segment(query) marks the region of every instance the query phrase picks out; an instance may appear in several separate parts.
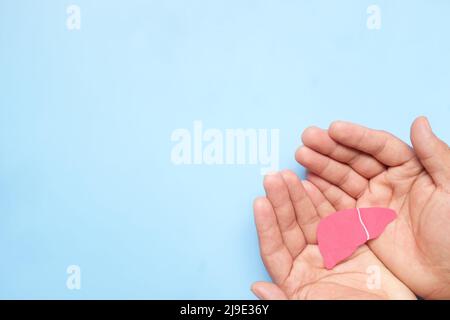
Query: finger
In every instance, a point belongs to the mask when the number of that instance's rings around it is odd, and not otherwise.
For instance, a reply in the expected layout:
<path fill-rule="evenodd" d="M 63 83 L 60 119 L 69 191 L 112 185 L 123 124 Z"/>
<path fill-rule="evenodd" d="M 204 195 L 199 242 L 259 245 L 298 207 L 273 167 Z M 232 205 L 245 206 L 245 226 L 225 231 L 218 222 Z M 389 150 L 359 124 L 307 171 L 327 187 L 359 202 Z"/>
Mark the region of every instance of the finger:
<path fill-rule="evenodd" d="M 319 216 L 323 218 L 337 211 L 334 207 L 323 194 L 314 184 L 307 180 L 303 180 L 305 181 L 302 181 L 304 187 L 308 195 L 315 207 Z"/>
<path fill-rule="evenodd" d="M 317 243 L 317 239 L 316 235 L 317 231 L 317 227 L 320 219 L 314 206 L 307 194 L 299 178 L 294 172 L 285 169 L 281 174 L 287 186 L 288 192 L 294 208 L 298 223 L 304 234 L 307 243 Z"/>
<path fill-rule="evenodd" d="M 257 282 L 252 285 L 251 291 L 260 299 L 263 300 L 287 300 L 288 298 L 284 292 L 276 284 L 268 282 Z"/>
<path fill-rule="evenodd" d="M 446 190 L 450 190 L 450 151 L 449 146 L 434 134 L 428 121 L 425 117 L 419 117 L 413 122 L 411 129 L 411 139 L 414 150 L 419 159 L 436 184 L 443 187 Z"/>
<path fill-rule="evenodd" d="M 257 230 L 261 255 L 266 268 L 272 279 L 276 283 L 281 283 L 286 279 L 289 274 L 293 261 L 288 249 L 283 242 L 282 236 L 278 226 L 275 214 L 271 204 L 267 198 L 262 197 L 255 200 L 254 205 L 254 210 L 255 222 Z"/>
<path fill-rule="evenodd" d="M 370 129 L 362 126 L 347 122 L 339 121 L 331 123 L 328 133 L 332 139 L 341 144 L 369 154 L 385 165 L 390 166 L 399 166 L 410 160 L 415 155 L 409 146 L 401 140 L 391 134 L 384 131 Z"/>
<path fill-rule="evenodd" d="M 312 172 L 340 188 L 354 198 L 358 198 L 368 186 L 368 180 L 357 173 L 349 166 L 336 161 L 313 150 L 307 147 L 303 146 L 296 151 L 296 158 L 298 162 Z"/>
<path fill-rule="evenodd" d="M 304 145 L 322 154 L 342 163 L 347 164 L 362 176 L 368 179 L 372 178 L 385 171 L 385 166 L 383 165 L 373 157 L 367 154 L 342 145 L 334 141 L 329 135 L 327 131 L 316 127 L 309 127 L 302 133 L 302 140 Z"/>
<path fill-rule="evenodd" d="M 351 197 L 339 188 L 331 184 L 325 180 L 311 173 L 309 173 L 306 179 L 313 184 L 321 191 L 324 196 L 332 205 L 336 210 L 342 210 L 356 207 L 356 202 L 354 198 Z"/>
<path fill-rule="evenodd" d="M 270 201 L 275 213 L 278 225 L 282 235 L 283 240 L 292 257 L 296 257 L 303 249 L 306 244 L 305 238 L 301 228 L 298 224 L 295 211 L 289 193 L 288 189 L 280 173 L 268 175 L 264 178 L 264 186 L 268 200 Z"/>

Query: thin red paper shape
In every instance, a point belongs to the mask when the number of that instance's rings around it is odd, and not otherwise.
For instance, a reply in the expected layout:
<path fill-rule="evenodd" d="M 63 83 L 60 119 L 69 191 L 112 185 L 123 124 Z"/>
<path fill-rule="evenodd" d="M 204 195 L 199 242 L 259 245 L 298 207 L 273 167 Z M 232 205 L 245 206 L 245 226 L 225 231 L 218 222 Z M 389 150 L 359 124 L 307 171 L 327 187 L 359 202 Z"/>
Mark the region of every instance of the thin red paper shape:
<path fill-rule="evenodd" d="M 319 224 L 317 234 L 319 249 L 324 260 L 325 267 L 330 270 L 337 264 L 352 255 L 355 250 L 369 240 L 377 238 L 383 232 L 387 225 L 396 218 L 396 214 L 394 210 L 388 208 L 373 207 L 369 208 L 358 208 L 348 209 L 336 212 L 322 219 Z"/>

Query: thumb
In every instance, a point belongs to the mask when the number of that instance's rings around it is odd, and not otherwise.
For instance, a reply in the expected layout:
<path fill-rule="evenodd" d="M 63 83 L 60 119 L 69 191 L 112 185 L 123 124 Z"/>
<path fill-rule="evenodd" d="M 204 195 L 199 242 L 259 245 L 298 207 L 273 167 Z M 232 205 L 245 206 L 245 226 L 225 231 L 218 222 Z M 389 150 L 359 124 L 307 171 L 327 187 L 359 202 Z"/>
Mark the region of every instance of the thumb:
<path fill-rule="evenodd" d="M 411 129 L 411 140 L 414 150 L 420 161 L 437 185 L 442 187 L 446 190 L 450 190 L 450 150 L 447 144 L 438 138 L 433 132 L 427 118 L 423 117 L 418 117 L 413 123 Z"/>
<path fill-rule="evenodd" d="M 274 283 L 266 282 L 257 282 L 252 285 L 251 289 L 252 291 L 259 299 L 264 300 L 287 300 L 288 298 L 284 292 L 276 285 Z"/>

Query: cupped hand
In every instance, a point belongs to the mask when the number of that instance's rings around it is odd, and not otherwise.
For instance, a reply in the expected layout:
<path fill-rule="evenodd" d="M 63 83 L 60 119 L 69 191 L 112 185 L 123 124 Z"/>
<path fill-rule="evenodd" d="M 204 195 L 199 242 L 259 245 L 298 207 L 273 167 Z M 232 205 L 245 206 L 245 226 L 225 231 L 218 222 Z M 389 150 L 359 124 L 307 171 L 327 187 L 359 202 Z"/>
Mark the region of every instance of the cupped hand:
<path fill-rule="evenodd" d="M 425 298 L 450 298 L 450 151 L 448 145 L 435 136 L 426 118 L 422 117 L 416 119 L 411 128 L 411 136 L 412 148 L 396 137 L 383 131 L 369 129 L 355 124 L 340 121 L 332 123 L 328 130 L 311 127 L 305 130 L 302 136 L 304 146 L 300 147 L 296 154 L 297 161 L 309 170 L 307 178 L 327 199 L 338 210 L 357 207 L 381 206 L 393 209 L 398 213 L 397 219 L 389 225 L 380 237 L 368 242 L 369 247 L 390 271 L 418 295 Z"/>
<path fill-rule="evenodd" d="M 301 182 L 293 172 L 283 171 L 282 173 L 266 176 L 264 183 L 267 196 L 256 199 L 254 203 L 254 211 L 262 259 L 274 283 L 264 282 L 258 282 L 252 285 L 252 290 L 260 299 L 415 299 L 414 294 L 386 268 L 367 246 L 362 246 L 349 258 L 331 270 L 325 269 L 322 258 L 317 245 L 316 233 L 317 225 L 321 218 L 336 211 L 335 207 L 330 203 L 314 185 L 305 181 Z"/>

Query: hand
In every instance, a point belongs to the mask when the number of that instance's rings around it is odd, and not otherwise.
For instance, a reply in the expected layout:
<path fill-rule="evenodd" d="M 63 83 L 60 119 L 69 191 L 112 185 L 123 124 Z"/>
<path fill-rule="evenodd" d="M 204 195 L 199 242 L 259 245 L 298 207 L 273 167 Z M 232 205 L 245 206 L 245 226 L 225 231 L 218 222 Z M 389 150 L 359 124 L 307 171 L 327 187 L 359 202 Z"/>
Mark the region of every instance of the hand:
<path fill-rule="evenodd" d="M 254 211 L 259 240 L 262 259 L 274 283 L 260 282 L 253 284 L 252 290 L 260 299 L 415 299 L 414 294 L 388 271 L 367 246 L 362 246 L 348 259 L 331 270 L 325 269 L 322 257 L 317 246 L 316 231 L 320 218 L 337 211 L 313 184 L 306 182 L 302 183 L 293 172 L 285 171 L 274 175 L 266 176 L 264 183 L 267 197 L 262 197 L 255 200 Z M 371 275 L 367 273 L 369 266 L 379 272 L 379 287 L 376 282 L 374 288 L 369 285 Z"/>
<path fill-rule="evenodd" d="M 369 241 L 368 246 L 386 266 L 396 276 L 418 295 L 424 298 L 450 298 L 450 151 L 448 146 L 434 135 L 425 117 L 417 118 L 411 128 L 411 139 L 413 148 L 387 132 L 369 129 L 361 126 L 345 122 L 333 122 L 328 131 L 313 127 L 306 129 L 302 136 L 304 146 L 297 151 L 296 160 L 310 171 L 307 180 L 314 184 L 334 206 L 338 210 L 357 207 L 381 206 L 393 209 L 399 214 L 379 238 Z"/>

